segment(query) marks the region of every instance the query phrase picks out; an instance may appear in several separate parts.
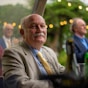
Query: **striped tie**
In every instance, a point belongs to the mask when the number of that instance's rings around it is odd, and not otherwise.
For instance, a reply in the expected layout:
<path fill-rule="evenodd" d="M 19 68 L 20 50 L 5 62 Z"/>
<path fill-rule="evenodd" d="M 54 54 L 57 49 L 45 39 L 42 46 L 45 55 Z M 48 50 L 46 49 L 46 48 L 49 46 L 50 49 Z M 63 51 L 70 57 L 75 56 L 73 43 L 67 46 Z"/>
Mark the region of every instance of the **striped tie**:
<path fill-rule="evenodd" d="M 38 52 L 37 55 L 40 61 L 44 67 L 46 71 L 49 75 L 53 73 L 49 65 L 44 57 L 43 57 L 41 52 Z"/>

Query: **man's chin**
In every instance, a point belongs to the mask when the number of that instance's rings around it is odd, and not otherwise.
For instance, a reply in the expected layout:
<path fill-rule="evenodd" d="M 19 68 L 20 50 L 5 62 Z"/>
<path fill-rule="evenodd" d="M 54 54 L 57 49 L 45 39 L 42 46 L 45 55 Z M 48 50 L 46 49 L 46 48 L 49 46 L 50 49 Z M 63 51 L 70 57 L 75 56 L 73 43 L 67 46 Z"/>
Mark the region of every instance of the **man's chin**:
<path fill-rule="evenodd" d="M 44 44 L 42 43 L 45 43 L 45 40 L 36 40 L 36 42 Z"/>

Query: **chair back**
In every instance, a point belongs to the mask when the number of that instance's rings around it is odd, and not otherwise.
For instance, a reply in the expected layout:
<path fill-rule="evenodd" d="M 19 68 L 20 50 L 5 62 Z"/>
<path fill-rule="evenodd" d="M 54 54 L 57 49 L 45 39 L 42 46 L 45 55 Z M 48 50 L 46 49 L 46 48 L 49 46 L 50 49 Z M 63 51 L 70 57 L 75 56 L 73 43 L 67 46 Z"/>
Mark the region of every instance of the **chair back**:
<path fill-rule="evenodd" d="M 0 76 L 0 88 L 3 88 L 3 78 L 4 77 Z"/>

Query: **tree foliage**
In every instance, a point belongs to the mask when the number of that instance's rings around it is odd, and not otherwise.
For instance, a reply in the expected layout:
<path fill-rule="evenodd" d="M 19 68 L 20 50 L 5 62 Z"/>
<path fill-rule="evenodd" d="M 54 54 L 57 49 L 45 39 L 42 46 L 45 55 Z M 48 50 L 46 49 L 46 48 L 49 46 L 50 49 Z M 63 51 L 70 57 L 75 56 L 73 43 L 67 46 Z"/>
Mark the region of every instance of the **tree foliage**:
<path fill-rule="evenodd" d="M 48 36 L 47 45 L 48 45 L 52 48 L 57 52 L 61 52 L 63 50 L 63 46 L 65 42 L 66 39 L 71 36 L 71 32 L 69 31 L 70 25 L 69 20 L 75 17 L 79 17 L 83 18 L 87 23 L 88 21 L 88 12 L 84 9 L 86 9 L 86 5 L 82 2 L 79 0 L 63 0 L 60 2 L 59 2 L 56 0 L 53 1 L 53 2 L 46 5 L 46 7 L 44 15 L 45 19 L 47 23 L 47 25 L 52 24 L 53 24 L 54 27 L 53 28 L 49 28 L 49 25 L 48 28 Z M 62 25 L 59 23 L 64 21 L 68 22 L 66 23 L 68 24 Z M 82 9 L 79 9 L 78 6 L 82 6 Z M 71 3 L 71 6 L 68 6 L 68 3 Z"/>
<path fill-rule="evenodd" d="M 15 22 L 16 24 L 16 26 L 14 32 L 14 36 L 19 36 L 18 27 L 19 23 L 20 25 L 20 20 L 25 16 L 31 13 L 31 11 L 32 10 L 28 9 L 22 5 L 21 4 L 18 4 L 14 5 L 8 5 L 0 6 L 0 28 L 1 32 L 0 36 L 2 36 L 2 30 L 3 24 L 4 22 L 11 23 Z"/>

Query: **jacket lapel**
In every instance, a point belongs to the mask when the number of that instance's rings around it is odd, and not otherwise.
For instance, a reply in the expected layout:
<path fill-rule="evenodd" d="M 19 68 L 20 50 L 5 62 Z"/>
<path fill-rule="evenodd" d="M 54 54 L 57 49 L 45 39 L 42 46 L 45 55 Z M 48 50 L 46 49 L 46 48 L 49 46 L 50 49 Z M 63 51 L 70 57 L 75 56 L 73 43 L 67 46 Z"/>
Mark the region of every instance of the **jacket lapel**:
<path fill-rule="evenodd" d="M 33 70 L 34 74 L 38 74 L 36 76 L 40 74 L 40 71 L 35 60 L 32 52 L 28 46 L 24 41 L 21 45 L 23 49 L 23 51 L 25 55 L 27 63 L 28 64 L 29 64 L 31 69 Z M 37 70 L 36 71 L 36 69 L 37 69 Z"/>
<path fill-rule="evenodd" d="M 86 48 L 76 36 L 74 36 L 74 44 L 75 42 L 76 46 L 80 47 L 78 48 L 80 49 L 83 50 L 81 49 L 86 49 Z"/>

